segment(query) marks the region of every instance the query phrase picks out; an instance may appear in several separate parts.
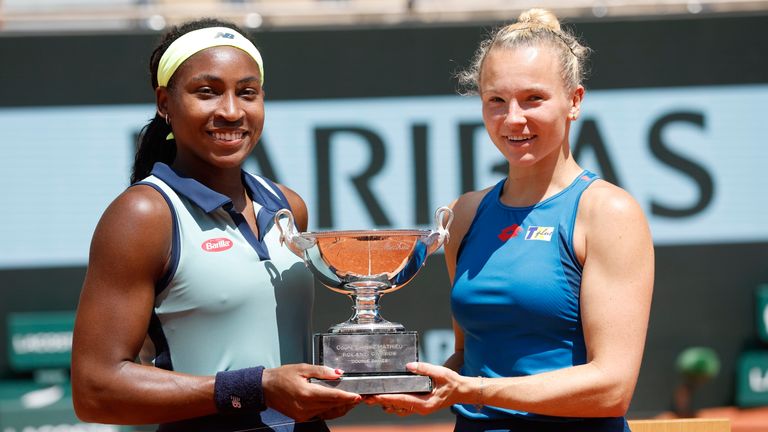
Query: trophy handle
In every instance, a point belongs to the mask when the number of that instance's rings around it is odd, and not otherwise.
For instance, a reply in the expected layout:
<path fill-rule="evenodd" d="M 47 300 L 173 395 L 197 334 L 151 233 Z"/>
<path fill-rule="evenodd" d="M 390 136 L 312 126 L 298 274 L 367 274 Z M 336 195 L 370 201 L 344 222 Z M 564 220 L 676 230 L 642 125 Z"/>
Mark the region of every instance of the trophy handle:
<path fill-rule="evenodd" d="M 291 242 L 293 238 L 297 235 L 295 227 L 294 217 L 291 211 L 287 209 L 283 208 L 278 211 L 274 216 L 274 222 L 277 227 L 280 234 L 279 238 L 281 245 L 287 242 Z M 284 217 L 288 219 L 287 226 L 288 227 L 284 227 L 280 220 Z"/>
<path fill-rule="evenodd" d="M 315 239 L 302 237 L 296 228 L 293 215 L 290 210 L 283 208 L 278 211 L 274 217 L 274 222 L 277 227 L 280 234 L 279 239 L 281 244 L 285 244 L 293 253 L 303 259 L 304 252 L 313 247 L 316 243 Z M 283 219 L 287 219 L 287 224 L 283 224 Z"/>
<path fill-rule="evenodd" d="M 453 210 L 446 206 L 442 206 L 435 211 L 435 223 L 437 227 L 437 232 L 436 230 L 437 237 L 435 242 L 433 251 L 439 249 L 443 244 L 448 242 L 450 238 L 449 229 L 452 223 L 454 216 Z"/>

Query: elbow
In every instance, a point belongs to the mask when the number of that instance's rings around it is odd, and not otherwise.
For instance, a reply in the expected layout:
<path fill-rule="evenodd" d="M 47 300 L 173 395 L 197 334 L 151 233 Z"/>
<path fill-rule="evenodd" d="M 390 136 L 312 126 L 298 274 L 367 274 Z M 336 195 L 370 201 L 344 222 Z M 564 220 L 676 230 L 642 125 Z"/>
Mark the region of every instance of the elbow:
<path fill-rule="evenodd" d="M 94 414 L 93 408 L 84 403 L 82 399 L 78 398 L 73 395 L 73 402 L 74 412 L 77 418 L 82 421 L 86 423 L 100 423 L 100 419 L 96 416 Z"/>
<path fill-rule="evenodd" d="M 628 411 L 631 399 L 625 400 L 618 400 L 605 406 L 601 417 L 620 417 L 625 416 Z"/>
<path fill-rule="evenodd" d="M 99 415 L 99 404 L 96 397 L 94 397 L 92 393 L 77 386 L 73 382 L 72 387 L 72 399 L 74 411 L 77 418 L 84 422 L 91 423 L 103 423 L 103 422 Z"/>
<path fill-rule="evenodd" d="M 113 423 L 115 419 L 111 418 L 106 397 L 110 392 L 106 387 L 94 379 L 89 378 L 81 379 L 73 379 L 72 384 L 72 399 L 74 411 L 76 415 L 81 421 L 89 423 Z"/>
<path fill-rule="evenodd" d="M 629 409 L 634 390 L 634 385 L 629 385 L 624 382 L 618 382 L 609 386 L 604 393 L 601 403 L 597 406 L 600 406 L 600 412 L 596 413 L 601 417 L 620 417 L 625 416 Z"/>
<path fill-rule="evenodd" d="M 629 409 L 633 396 L 637 379 L 637 374 L 630 374 L 626 369 L 608 368 L 600 368 L 597 364 L 593 363 L 599 373 L 594 376 L 595 381 L 592 381 L 596 384 L 592 389 L 593 403 L 589 404 L 593 407 L 588 417 L 620 417 L 625 416 Z"/>

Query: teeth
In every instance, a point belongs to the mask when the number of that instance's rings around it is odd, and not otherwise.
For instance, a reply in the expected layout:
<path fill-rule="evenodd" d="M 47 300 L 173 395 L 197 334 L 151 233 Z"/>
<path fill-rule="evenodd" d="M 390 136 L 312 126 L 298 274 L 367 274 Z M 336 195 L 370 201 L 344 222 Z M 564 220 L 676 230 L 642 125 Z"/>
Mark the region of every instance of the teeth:
<path fill-rule="evenodd" d="M 533 137 L 532 135 L 522 135 L 518 136 L 506 136 L 506 139 L 512 141 L 520 141 L 527 140 Z"/>
<path fill-rule="evenodd" d="M 232 141 L 237 140 L 242 138 L 244 134 L 243 132 L 213 132 L 213 136 L 216 140 L 227 141 Z"/>

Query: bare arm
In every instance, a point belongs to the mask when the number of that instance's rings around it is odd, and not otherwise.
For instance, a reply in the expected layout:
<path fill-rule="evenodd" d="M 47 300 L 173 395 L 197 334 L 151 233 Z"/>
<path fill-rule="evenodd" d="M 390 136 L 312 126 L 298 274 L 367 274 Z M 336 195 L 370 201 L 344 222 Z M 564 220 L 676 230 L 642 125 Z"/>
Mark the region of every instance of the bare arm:
<path fill-rule="evenodd" d="M 165 422 L 214 413 L 213 377 L 194 377 L 134 363 L 145 338 L 154 302 L 154 285 L 166 268 L 171 235 L 171 217 L 167 205 L 159 194 L 144 185 L 127 190 L 109 206 L 98 225 L 93 237 L 88 268 L 79 303 L 73 339 L 72 370 L 73 399 L 76 412 L 82 420 L 108 423 L 133 424 Z"/>

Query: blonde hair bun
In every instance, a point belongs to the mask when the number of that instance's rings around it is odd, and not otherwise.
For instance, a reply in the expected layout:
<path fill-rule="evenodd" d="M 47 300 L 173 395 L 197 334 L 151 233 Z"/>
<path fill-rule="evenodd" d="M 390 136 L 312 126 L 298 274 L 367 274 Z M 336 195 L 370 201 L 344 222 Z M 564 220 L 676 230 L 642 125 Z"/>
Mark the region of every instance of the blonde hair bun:
<path fill-rule="evenodd" d="M 559 32 L 561 28 L 560 22 L 553 12 L 546 9 L 538 8 L 532 8 L 521 13 L 517 20 L 517 24 L 525 24 L 544 27 Z"/>
<path fill-rule="evenodd" d="M 573 89 L 582 84 L 585 78 L 587 66 L 586 62 L 590 52 L 589 48 L 583 45 L 579 41 L 569 29 L 562 27 L 560 22 L 554 13 L 549 10 L 541 8 L 531 8 L 521 13 L 515 23 L 498 28 L 480 43 L 470 66 L 458 74 L 459 83 L 466 89 L 465 93 L 477 93 L 480 89 L 480 79 L 483 63 L 488 52 L 497 49 L 511 49 L 523 46 L 548 46 L 552 48 L 558 60 L 562 77 L 567 88 Z"/>

